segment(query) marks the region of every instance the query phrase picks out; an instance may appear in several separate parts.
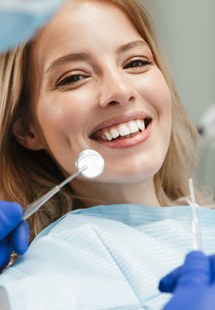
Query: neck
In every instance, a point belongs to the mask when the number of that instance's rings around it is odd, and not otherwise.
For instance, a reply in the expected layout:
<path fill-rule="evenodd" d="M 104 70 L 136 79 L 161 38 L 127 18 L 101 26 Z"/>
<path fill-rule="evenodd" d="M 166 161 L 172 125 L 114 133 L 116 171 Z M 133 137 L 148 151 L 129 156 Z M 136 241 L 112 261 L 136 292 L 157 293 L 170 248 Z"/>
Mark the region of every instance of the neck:
<path fill-rule="evenodd" d="M 81 200 L 84 207 L 89 207 L 100 204 L 123 204 L 121 203 L 130 204 L 128 203 L 136 204 L 140 204 L 148 206 L 160 206 L 159 202 L 156 195 L 154 186 L 153 181 L 148 181 L 143 183 L 127 184 L 112 184 L 89 182 L 83 186 L 82 182 L 79 181 L 72 184 L 72 187 L 76 195 L 80 197 L 85 197 Z"/>

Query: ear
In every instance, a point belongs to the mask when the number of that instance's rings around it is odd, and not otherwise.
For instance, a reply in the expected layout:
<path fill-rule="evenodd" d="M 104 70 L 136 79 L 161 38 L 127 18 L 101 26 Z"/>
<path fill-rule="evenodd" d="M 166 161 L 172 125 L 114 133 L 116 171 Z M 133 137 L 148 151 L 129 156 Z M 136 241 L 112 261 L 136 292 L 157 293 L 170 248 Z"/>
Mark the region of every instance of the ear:
<path fill-rule="evenodd" d="M 16 138 L 17 142 L 19 142 L 21 145 L 30 150 L 40 150 L 44 149 L 44 148 L 35 130 L 33 125 L 31 125 L 27 124 L 25 120 L 21 117 L 14 122 L 13 127 L 13 133 Z"/>

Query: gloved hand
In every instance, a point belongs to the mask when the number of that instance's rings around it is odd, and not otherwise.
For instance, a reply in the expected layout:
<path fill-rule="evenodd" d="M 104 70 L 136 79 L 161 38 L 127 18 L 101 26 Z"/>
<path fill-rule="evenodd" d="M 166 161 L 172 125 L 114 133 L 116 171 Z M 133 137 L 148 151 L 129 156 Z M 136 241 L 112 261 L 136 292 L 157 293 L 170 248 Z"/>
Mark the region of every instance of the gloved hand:
<path fill-rule="evenodd" d="M 188 254 L 185 261 L 184 265 L 176 269 L 162 279 L 159 284 L 159 288 L 161 292 L 173 293 L 173 296 L 164 308 L 164 310 L 188 310 L 192 309 L 199 310 L 215 310 L 215 256 L 206 257 L 202 252 L 196 251 Z"/>
<path fill-rule="evenodd" d="M 64 0 L 6 0 L 4 1 L 0 1 L 0 51 L 6 51 L 14 47 L 20 43 L 27 40 L 34 35 L 38 28 L 47 22 L 53 14 L 57 11 Z"/>
<path fill-rule="evenodd" d="M 10 259 L 10 256 L 13 251 L 20 255 L 24 254 L 28 247 L 29 243 L 29 226 L 27 221 L 21 221 L 24 211 L 22 207 L 18 204 L 14 202 L 10 202 L 0 201 L 0 270 L 2 270 L 8 263 Z"/>

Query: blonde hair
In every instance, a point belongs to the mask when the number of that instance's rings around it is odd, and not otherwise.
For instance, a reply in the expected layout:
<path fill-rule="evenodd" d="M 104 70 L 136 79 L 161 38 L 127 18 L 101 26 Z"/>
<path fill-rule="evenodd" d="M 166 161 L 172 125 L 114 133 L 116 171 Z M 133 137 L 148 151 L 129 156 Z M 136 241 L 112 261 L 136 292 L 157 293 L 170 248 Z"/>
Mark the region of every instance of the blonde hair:
<path fill-rule="evenodd" d="M 31 43 L 26 43 L 19 47 L 0 56 L 0 85 L 1 89 L 0 96 L 0 169 L 1 173 L 0 192 L 3 199 L 10 201 L 16 201 L 25 206 L 49 190 L 64 178 L 55 163 L 45 151 L 30 151 L 21 146 L 16 140 L 13 134 L 13 125 L 16 119 L 21 116 L 27 119 L 29 117 L 28 102 L 29 96 L 26 78 L 27 74 L 29 58 L 29 52 Z M 172 99 L 172 112 L 173 116 L 171 138 L 168 152 L 162 167 L 154 179 L 157 196 L 161 205 L 168 205 L 173 201 L 183 196 L 187 196 L 188 192 L 187 180 L 190 176 L 195 165 L 196 132 L 181 104 L 174 85 L 161 57 L 154 32 L 153 32 L 150 20 L 142 6 L 136 0 L 108 0 L 112 3 L 123 8 L 151 49 L 155 60 L 158 66 L 162 71 L 171 91 Z M 32 238 L 43 228 L 70 210 L 78 205 L 72 203 L 74 200 L 71 187 L 66 187 L 31 218 L 30 223 L 32 230 Z"/>

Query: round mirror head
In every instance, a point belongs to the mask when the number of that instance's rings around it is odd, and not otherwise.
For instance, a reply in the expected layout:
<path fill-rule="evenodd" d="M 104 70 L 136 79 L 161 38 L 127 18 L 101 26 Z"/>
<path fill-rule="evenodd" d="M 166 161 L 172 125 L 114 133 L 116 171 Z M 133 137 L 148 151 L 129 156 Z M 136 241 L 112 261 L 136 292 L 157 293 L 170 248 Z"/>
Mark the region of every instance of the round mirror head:
<path fill-rule="evenodd" d="M 79 154 L 75 163 L 76 167 L 79 171 L 83 169 L 85 169 L 80 173 L 83 175 L 88 178 L 94 178 L 98 176 L 103 172 L 104 168 L 104 160 L 102 156 L 97 152 L 93 150 L 89 149 L 86 149 Z"/>

